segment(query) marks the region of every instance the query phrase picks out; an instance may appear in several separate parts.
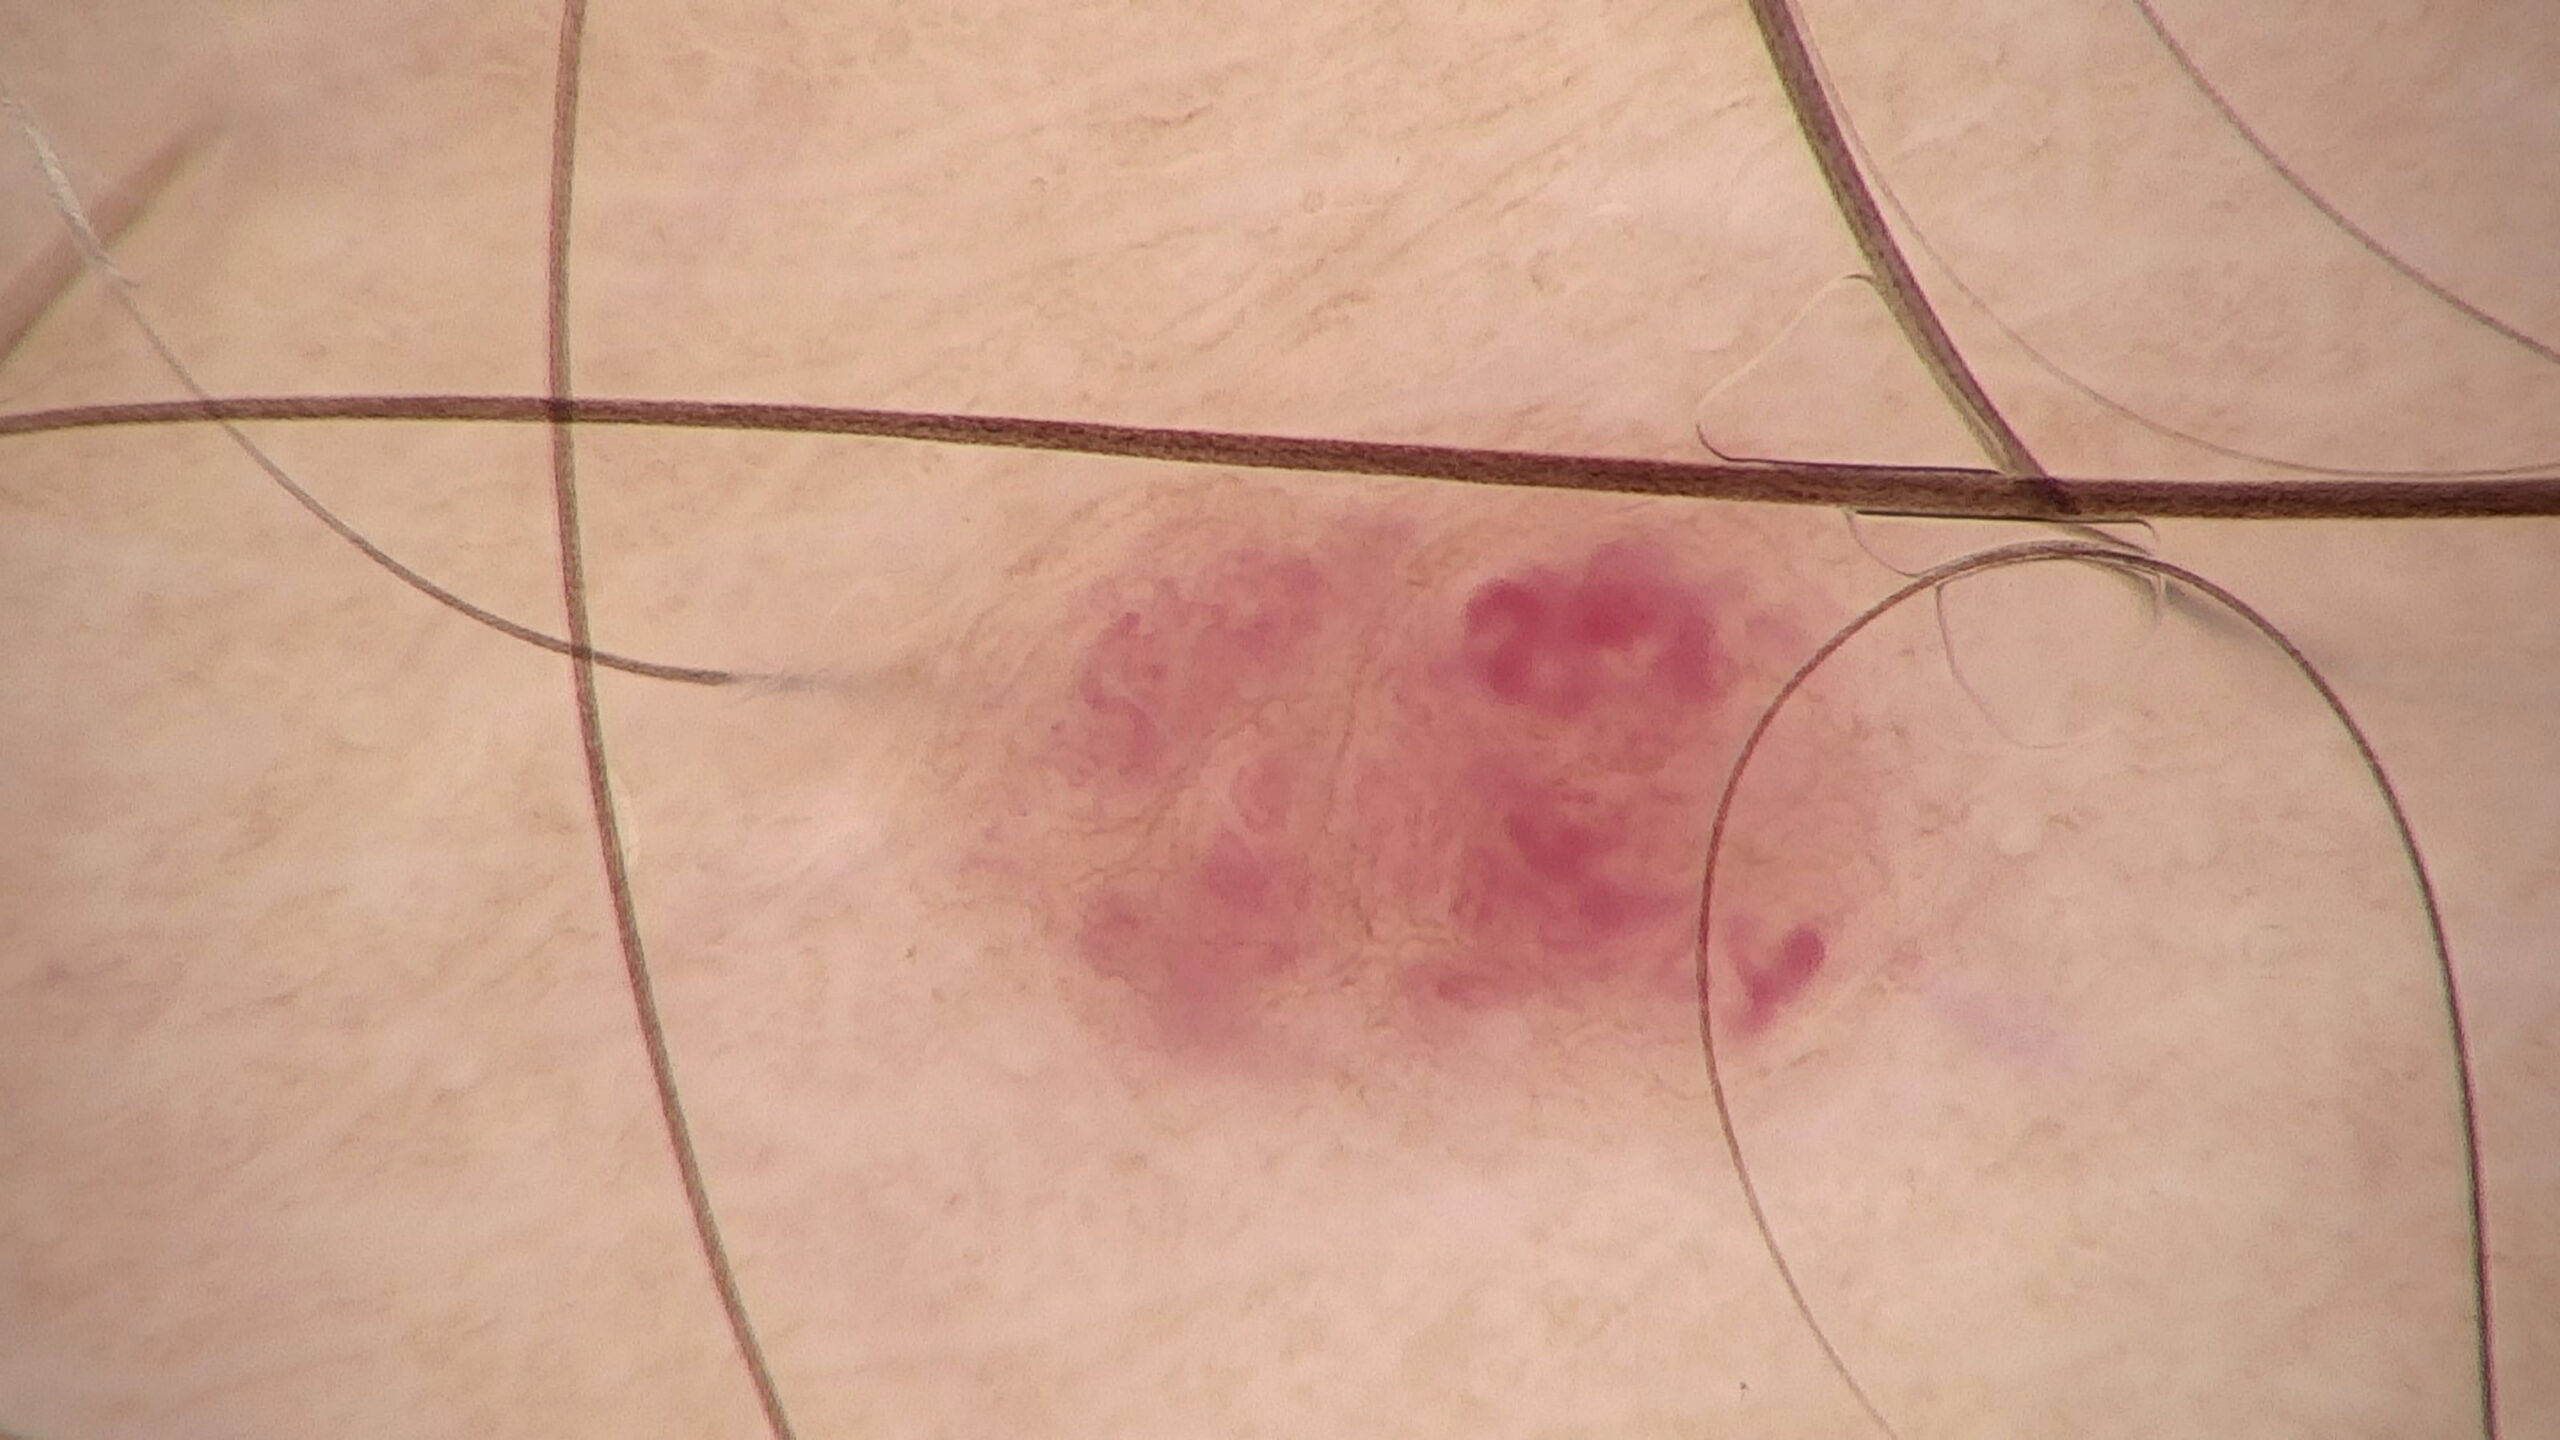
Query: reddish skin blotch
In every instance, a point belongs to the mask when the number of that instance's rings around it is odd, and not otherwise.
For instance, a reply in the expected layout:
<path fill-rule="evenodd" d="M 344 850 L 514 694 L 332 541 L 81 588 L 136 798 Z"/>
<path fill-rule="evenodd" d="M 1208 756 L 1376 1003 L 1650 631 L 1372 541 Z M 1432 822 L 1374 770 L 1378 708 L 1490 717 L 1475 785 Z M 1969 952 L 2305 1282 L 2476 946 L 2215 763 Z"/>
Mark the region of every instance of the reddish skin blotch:
<path fill-rule="evenodd" d="M 974 871 L 1030 922 L 1024 953 L 1047 964 L 1079 1030 L 1151 1084 L 1231 1078 L 1295 1089 L 1433 1072 L 1524 1085 L 1588 1083 L 1615 1070 L 1703 1070 L 1697 961 L 1702 872 L 1718 796 L 1749 726 L 1819 633 L 1787 601 L 1775 556 L 1716 529 L 1635 524 L 1655 511 L 1561 507 L 1454 534 L 1384 512 L 1322 513 L 1275 504 L 1245 520 L 1234 505 L 1145 526 L 1111 548 L 1104 574 L 1064 590 L 1044 612 L 1044 641 L 993 703 L 1004 730 L 980 800 Z M 1758 869 L 1746 893 L 1718 889 L 1715 930 L 1747 950 L 1720 961 L 1714 997 L 1719 1043 L 1768 1035 L 1824 989 L 1839 858 L 1864 842 L 1836 817 L 1816 826 L 1802 862 Z M 1862 769 L 1851 754 L 1800 743 L 1753 763 L 1775 795 L 1840 797 Z"/>

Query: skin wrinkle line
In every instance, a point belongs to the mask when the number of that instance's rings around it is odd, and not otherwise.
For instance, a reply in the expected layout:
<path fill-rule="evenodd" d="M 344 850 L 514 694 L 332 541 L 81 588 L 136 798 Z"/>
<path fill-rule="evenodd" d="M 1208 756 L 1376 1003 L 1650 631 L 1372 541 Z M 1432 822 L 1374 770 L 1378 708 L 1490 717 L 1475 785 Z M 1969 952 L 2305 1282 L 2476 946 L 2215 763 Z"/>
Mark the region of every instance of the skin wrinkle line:
<path fill-rule="evenodd" d="M 1700 884 L 1696 969 L 1701 1040 L 1713 1109 L 1746 1206 L 1785 1288 L 1827 1357 L 1878 1426 L 1890 1437 L 1896 1433 L 1847 1368 L 1786 1259 L 1744 1157 L 1716 1056 L 1707 933 L 1713 911 L 1715 873 L 1734 795 L 1763 737 L 1792 698 L 1847 641 L 1910 599 L 1969 575 L 2034 563 L 2092 563 L 2159 575 L 2209 597 L 2278 650 L 2321 700 L 2353 746 L 2387 813 L 2416 887 L 2444 1005 L 2462 1138 L 2481 1424 L 2483 1440 L 2499 1440 L 2492 1297 L 2475 1085 L 2458 987 L 2435 890 L 2416 837 L 2385 766 L 2344 702 L 2312 660 L 2273 622 L 2229 590 L 2175 562 L 2076 541 L 2035 541 L 1984 551 L 1931 567 L 1846 622 L 1805 659 L 1763 708 L 1734 761 L 1716 807 Z"/>
<path fill-rule="evenodd" d="M 699 1247 L 738 1359 L 745 1369 L 768 1432 L 776 1440 L 794 1440 L 794 1431 L 750 1315 L 723 1238 L 674 1074 L 674 1062 L 656 999 L 610 779 L 592 648 L 575 480 L 575 429 L 563 418 L 571 390 L 569 282 L 574 164 L 584 50 L 585 0 L 563 0 L 555 83 L 546 243 L 546 339 L 552 463 L 562 594 L 572 652 L 570 667 L 585 770 L 617 941 L 666 1136 L 681 1181 Z"/>
<path fill-rule="evenodd" d="M 1913 349 L 1976 440 L 2006 475 L 2039 478 L 2047 473 L 1988 396 L 1944 328 L 1886 225 L 1842 136 L 1832 102 L 1814 66 L 1791 0 L 1751 0 L 1750 8 L 1799 129 L 1888 306 Z"/>
<path fill-rule="evenodd" d="M 2222 457 L 2305 475 L 2372 480 L 2424 479 L 2459 480 L 2528 478 L 2560 468 L 2560 456 L 2511 465 L 2441 469 L 2341 467 L 2291 460 L 2222 443 L 2157 419 L 2101 390 L 2053 358 L 2010 323 L 1938 245 L 1892 183 L 1845 107 L 1838 114 L 1847 142 L 1874 176 L 1873 187 L 1952 286 L 2035 365 L 2059 382 L 2112 413 L 2154 433 Z M 1828 74 L 1819 49 L 1808 44 L 1808 55 L 1819 73 Z M 2244 138 L 2255 139 L 2243 128 Z"/>
<path fill-rule="evenodd" d="M 2390 268 L 2446 306 L 2545 361 L 2560 366 L 2560 351 L 2476 306 L 2437 281 L 2361 227 L 2305 181 L 2263 139 L 2202 72 L 2158 16 L 2150 0 L 2130 0 L 2178 68 L 2235 133 L 2285 184 L 2333 225 Z"/>
<path fill-rule="evenodd" d="M 553 381 L 551 403 L 545 407 L 545 416 L 552 427 L 555 459 L 555 483 L 561 507 L 564 587 L 572 601 L 572 637 L 567 647 L 581 681 L 580 702 L 582 725 L 588 732 L 591 776 L 601 785 L 603 778 L 601 736 L 596 726 L 592 669 L 600 658 L 585 641 L 583 630 L 583 585 L 578 560 L 572 468 L 573 430 L 579 419 L 573 413 L 574 402 L 568 400 L 567 370 L 566 282 L 567 250 L 567 207 L 570 158 L 575 107 L 578 30 L 584 22 L 582 0 L 569 0 L 569 13 L 564 22 L 562 44 L 563 61 L 558 119 L 562 122 L 555 132 L 553 207 L 553 238 L 551 354 Z M 612 835 L 609 797 L 599 796 L 599 821 L 605 826 L 608 864 L 613 865 L 619 854 L 618 842 Z M 2314 673 L 2308 672 L 2307 665 L 2288 642 L 2270 632 L 2270 636 L 2302 665 L 2321 692 L 2335 702 L 2325 683 Z M 2475 1239 L 2479 1206 L 2476 1181 L 2476 1143 L 2473 1148 Z M 2387 779 L 2376 770 L 2375 777 L 2398 815 L 2396 800 L 2390 796 Z M 2361 733 L 2354 731 L 2352 721 L 2340 710 L 2339 717 L 2363 749 Z M 2198 579 L 2194 580 L 2228 602 L 2237 605 L 2227 594 Z M 1968 568 L 1985 568 L 1989 563 L 1976 556 L 1971 562 L 1958 562 Z M 705 1227 L 710 1221 L 706 1198 L 697 1217 Z M 198 399 L 209 413 L 216 405 L 197 388 Z M 664 1072 L 668 1082 L 663 1088 L 670 1104 L 673 1100 L 671 1072 Z M 616 882 L 627 902 L 627 883 L 616 869 Z M 2469 1088 L 2466 1069 L 2464 1087 L 2465 1115 L 2469 1116 Z M 782 1422 L 779 1413 L 769 1402 L 767 1415 L 778 1425 Z M 690 1150 L 680 1134 L 673 1137 L 689 1160 Z M 2460 1021 L 2457 1008 L 2452 1015 L 2459 1043 Z M 705 1243 L 716 1246 L 716 1234 L 704 1233 Z M 670 1115 L 671 1124 L 680 1127 L 682 1123 L 680 1114 Z M 396 563 L 368 548 L 370 553 L 397 568 Z M 743 1308 L 735 1310 L 733 1318 L 743 1325 Z M 2176 567 L 2150 561 L 2167 572 L 2176 572 Z M 751 1369 L 761 1366 L 757 1356 L 748 1356 Z M 752 1335 L 741 1333 L 740 1340 L 752 1347 Z M 637 949 L 627 952 L 634 965 L 638 963 Z M 2410 856 L 2414 865 L 2418 859 L 2411 840 Z M 2429 915 L 2433 922 L 2432 895 L 2429 891 Z M 163 355 L 175 366 L 175 359 L 162 348 Z M 2422 867 L 2418 875 L 2423 888 L 2426 879 Z M 102 251 L 92 258 L 105 265 Z M 2485 1335 L 2486 1310 L 2484 1305 L 2481 1316 Z M 2485 1269 L 2480 1280 L 2485 1298 Z M 2449 968 L 2445 976 L 2447 986 L 2452 985 Z M 2441 935 L 2438 931 L 2439 953 L 2441 958 Z M 2370 749 L 2365 749 L 2366 758 L 2371 761 Z M 632 937 L 636 943 L 636 918 Z M 655 1037 L 663 1047 L 663 1035 Z M 2242 611 L 2255 621 L 2254 613 Z M 772 1400 L 768 1387 L 765 1398 Z M 2013 559 L 2000 563 L 2020 563 Z M 1990 418 L 1997 424 L 1996 412 Z M 225 429 L 235 428 L 225 422 Z M 349 535 L 362 544 L 361 538 Z M 759 1367 L 759 1380 L 764 1378 Z"/>

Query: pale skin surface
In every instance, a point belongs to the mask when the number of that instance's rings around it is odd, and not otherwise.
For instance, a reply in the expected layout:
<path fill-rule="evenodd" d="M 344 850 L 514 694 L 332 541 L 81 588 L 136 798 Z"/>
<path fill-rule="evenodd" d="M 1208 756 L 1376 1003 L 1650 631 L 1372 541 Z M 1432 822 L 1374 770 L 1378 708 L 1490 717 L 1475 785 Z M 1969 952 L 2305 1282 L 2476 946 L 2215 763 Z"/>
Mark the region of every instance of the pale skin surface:
<path fill-rule="evenodd" d="M 655 660 L 840 677 L 793 695 L 606 678 L 601 697 L 636 905 L 711 1203 L 790 1421 L 802 1435 L 1880 1434 L 1842 1369 L 1898 1434 L 2458 1434 L 2477 1427 L 2478 1383 L 2453 1072 L 2425 921 L 2371 779 L 2298 679 L 2235 625 L 2066 575 L 2013 577 L 1909 616 L 1860 681 L 1903 748 L 1906 818 L 1872 907 L 1903 966 L 1816 1063 L 1732 1077 L 1752 1179 L 1823 1338 L 1790 1299 L 1695 1087 L 1585 1112 L 1507 1096 L 1496 1125 L 1388 1125 L 1356 1103 L 1260 1108 L 1129 1092 L 1040 1004 L 1041 959 L 964 942 L 913 866 L 939 813 L 918 764 L 983 720 L 994 659 L 1042 644 L 1046 588 L 1175 488 L 1249 483 L 1180 468 L 817 439 L 620 431 L 577 440 L 598 643 Z M 218 430 L 179 426 L 0 441 L 0 914 L 0 1428 L 37 1437 L 764 1433 L 678 1181 L 607 906 L 566 665 L 430 604 L 319 528 Z M 941 22 L 865 8 L 630 4 L 590 17 L 576 198 L 572 370 L 581 393 L 792 400 L 1682 458 L 1728 453 L 1975 464 L 1964 434 L 1863 289 L 1823 289 L 1857 265 L 1741 12 L 1529 6 L 1387 24 L 1363 6 L 1096 11 L 994 2 Z M 2126 9 L 2021 19 L 1820 3 L 1807 22 L 1885 174 L 1966 283 L 2057 363 L 2143 414 L 2246 451 L 2349 468 L 2496 467 L 2560 458 L 2560 369 L 2449 311 L 2344 239 L 2243 148 Z M 7 62 L 82 186 L 100 189 L 199 126 L 206 146 L 114 252 L 170 346 L 214 393 L 538 393 L 555 17 L 529 8 L 131 7 Z M 2560 531 L 2547 523 L 2159 527 L 2152 545 L 2244 594 L 2320 663 L 2376 744 L 2426 855 L 2470 1025 L 2506 1433 L 2560 1411 L 2560 984 L 2546 937 L 2560 931 Z M 2532 337 L 2560 340 L 2553 21 L 2529 4 L 2446 15 L 2383 4 L 2219 32 L 2203 6 L 2162 15 L 2305 178 L 2453 290 Z M 377 544 L 474 602 L 554 634 L 563 622 L 543 431 L 374 425 L 257 429 L 258 445 Z M 2143 429 L 2039 370 L 1927 261 L 1915 262 L 1990 391 L 2057 473 L 2276 476 Z M 1912 568 L 2013 534 L 1661 505 L 1661 527 L 1755 552 L 1844 615 Z M 72 289 L 0 369 L 9 411 L 186 393 L 94 279 Z M 1319 515 L 1403 509 L 1446 536 L 1622 504 L 1274 477 Z M 51 239 L 45 195 L 21 157 L 7 193 L 13 266 Z"/>

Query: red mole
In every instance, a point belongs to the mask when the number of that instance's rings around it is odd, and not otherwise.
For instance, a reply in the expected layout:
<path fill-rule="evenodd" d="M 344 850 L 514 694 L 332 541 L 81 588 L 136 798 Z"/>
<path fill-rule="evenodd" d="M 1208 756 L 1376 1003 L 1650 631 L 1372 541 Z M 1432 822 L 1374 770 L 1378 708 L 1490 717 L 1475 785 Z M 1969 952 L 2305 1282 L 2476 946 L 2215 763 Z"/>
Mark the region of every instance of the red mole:
<path fill-rule="evenodd" d="M 1001 953 L 1135 1084 L 1372 1088 L 1417 1079 L 1517 1087 L 1592 1086 L 1620 1077 L 1705 1075 L 1708 1013 L 1721 1063 L 1780 1032 L 1836 982 L 1849 875 L 1872 846 L 1861 803 L 1873 776 L 1847 723 L 1806 690 L 1792 701 L 1747 768 L 1717 870 L 1706 990 L 1698 970 L 1702 883 L 1717 803 L 1745 738 L 1780 686 L 1829 629 L 1777 549 L 1732 518 L 1680 503 L 1472 493 L 1442 521 L 1426 503 L 1348 502 L 1224 482 L 1058 547 L 1092 567 L 1034 583 L 1029 648 L 1009 660 L 949 793 L 967 849 L 960 900 L 976 922 L 1006 916 Z"/>

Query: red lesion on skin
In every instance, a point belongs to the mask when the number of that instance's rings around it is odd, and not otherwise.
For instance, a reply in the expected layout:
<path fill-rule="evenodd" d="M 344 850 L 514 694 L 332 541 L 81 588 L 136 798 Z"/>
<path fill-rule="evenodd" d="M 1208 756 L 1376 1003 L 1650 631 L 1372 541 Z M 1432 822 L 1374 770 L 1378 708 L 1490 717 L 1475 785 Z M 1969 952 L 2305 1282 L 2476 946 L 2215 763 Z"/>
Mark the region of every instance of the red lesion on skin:
<path fill-rule="evenodd" d="M 1756 927 L 1744 923 L 1728 927 L 1729 972 L 1739 991 L 1738 1002 L 1721 1008 L 1738 1033 L 1754 1034 L 1766 1029 L 1783 1009 L 1800 998 L 1823 971 L 1829 959 L 1829 946 L 1820 930 L 1808 923 L 1797 923 L 1772 941 L 1764 942 Z"/>
<path fill-rule="evenodd" d="M 1082 838 L 1060 858 L 1085 869 L 1050 879 L 1081 913 L 1076 939 L 1087 963 L 1143 1004 L 1165 1040 L 1216 1046 L 1261 1034 L 1271 1007 L 1341 999 L 1466 1014 L 1510 1004 L 1572 1007 L 1599 999 L 1687 1009 L 1696 998 L 1692 936 L 1706 832 L 1732 722 L 1717 715 L 1738 670 L 1724 652 L 1725 599 L 1648 542 L 1604 542 L 1572 563 L 1534 565 L 1484 579 L 1443 610 L 1414 613 L 1410 549 L 1372 533 L 1291 549 L 1257 543 L 1180 578 L 1135 581 L 1070 665 L 1075 709 L 1052 724 L 1045 811 Z M 1821 966 L 1821 938 L 1808 929 L 1786 941 L 1743 985 L 1755 1014 L 1785 1004 Z"/>
<path fill-rule="evenodd" d="M 1080 703 L 1072 733 L 1060 735 L 1061 746 L 1093 771 L 1133 781 L 1157 773 L 1174 742 L 1166 727 L 1164 695 L 1170 670 L 1160 644 L 1137 612 L 1124 612 L 1098 639 L 1075 686 Z"/>
<path fill-rule="evenodd" d="M 1711 701 L 1727 679 L 1712 622 L 1695 591 L 1671 576 L 1665 564 L 1636 545 L 1604 545 L 1590 556 L 1577 574 L 1544 567 L 1484 583 L 1463 608 L 1461 651 L 1476 683 L 1495 700 L 1559 718 L 1580 716 L 1598 701 L 1623 710 Z"/>
<path fill-rule="evenodd" d="M 1680 882 L 1652 860 L 1645 838 L 1630 827 L 1660 817 L 1636 812 L 1662 809 L 1658 798 L 1620 797 L 1605 804 L 1562 783 L 1512 776 L 1484 784 L 1473 832 L 1455 854 L 1462 871 L 1457 918 L 1489 937 L 1534 946 L 1552 965 L 1569 971 L 1574 957 L 1677 918 L 1686 907 Z"/>
<path fill-rule="evenodd" d="M 1646 546 L 1601 546 L 1577 569 L 1541 568 L 1483 583 L 1462 606 L 1457 652 L 1476 707 L 1456 728 L 1480 753 L 1466 796 L 1443 797 L 1444 813 L 1461 827 L 1458 919 L 1503 951 L 1531 947 L 1536 967 L 1458 958 L 1512 976 L 1511 984 L 1460 988 L 1527 991 L 1567 980 L 1666 971 L 1632 959 L 1637 950 L 1659 950 L 1692 904 L 1709 797 L 1707 708 L 1729 682 L 1707 602 Z"/>
<path fill-rule="evenodd" d="M 1743 975 L 1747 998 L 1756 1011 L 1767 1012 L 1795 998 L 1819 973 L 1827 958 L 1827 944 L 1811 926 L 1797 924 L 1765 953 L 1759 966 L 1744 968 Z"/>
<path fill-rule="evenodd" d="M 1231 1037 L 1251 1023 L 1246 1003 L 1295 974 L 1312 937 L 1311 819 L 1323 787 L 1307 775 L 1306 756 L 1333 748 L 1309 727 L 1324 709 L 1304 703 L 1332 641 L 1328 581 L 1311 558 L 1270 548 L 1233 554 L 1205 575 L 1147 583 L 1102 630 L 1077 663 L 1074 686 L 1080 705 L 1051 738 L 1066 790 L 1051 803 L 1124 853 L 1101 873 L 1072 881 L 1083 915 L 1078 946 L 1097 970 L 1142 994 L 1168 1037 L 1202 1044 Z"/>
<path fill-rule="evenodd" d="M 1468 601 L 1463 619 L 1465 661 L 1480 687 L 1501 702 L 1560 717 L 1570 718 L 1588 705 L 1594 685 L 1592 670 L 1579 653 L 1555 645 L 1556 631 L 1563 620 L 1547 577 L 1489 582 Z"/>
<path fill-rule="evenodd" d="M 1112 617 L 1088 645 L 1072 683 L 1079 704 L 1053 735 L 1053 750 L 1069 771 L 1086 783 L 1154 784 L 1172 778 L 1223 730 L 1260 685 L 1297 665 L 1319 628 L 1324 579 L 1311 559 L 1301 555 L 1257 550 L 1230 557 L 1217 572 L 1190 582 L 1154 579 L 1111 610 Z"/>
<path fill-rule="evenodd" d="M 1130 984 L 1145 996 L 1166 1038 L 1198 1045 L 1235 1037 L 1253 1023 L 1247 1001 L 1295 972 L 1305 939 L 1303 919 L 1305 876 L 1301 867 L 1234 830 L 1215 833 L 1177 874 L 1101 887 L 1087 898 L 1082 946 L 1103 973 Z"/>

